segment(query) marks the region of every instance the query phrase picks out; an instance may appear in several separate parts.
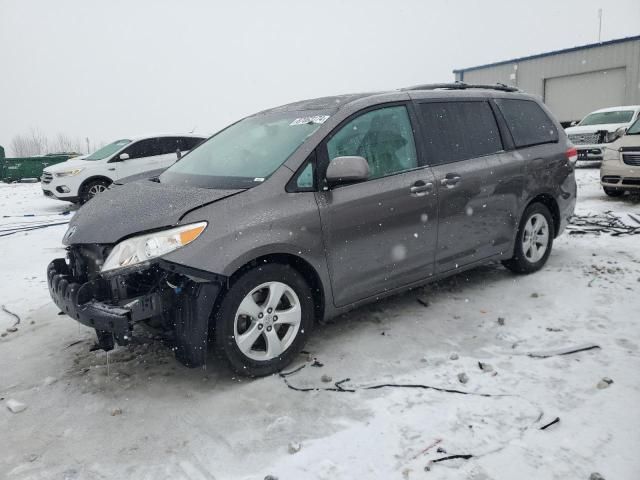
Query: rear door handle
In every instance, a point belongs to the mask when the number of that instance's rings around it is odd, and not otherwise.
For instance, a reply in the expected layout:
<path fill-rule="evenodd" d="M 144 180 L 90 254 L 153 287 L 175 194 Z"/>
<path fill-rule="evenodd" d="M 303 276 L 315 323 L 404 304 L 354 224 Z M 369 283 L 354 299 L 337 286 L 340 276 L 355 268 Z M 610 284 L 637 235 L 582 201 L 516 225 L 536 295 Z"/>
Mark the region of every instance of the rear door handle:
<path fill-rule="evenodd" d="M 115 171 L 115 168 L 113 167 L 108 168 L 109 171 Z"/>
<path fill-rule="evenodd" d="M 445 176 L 445 178 L 441 179 L 440 184 L 443 186 L 447 187 L 452 188 L 458 184 L 461 179 L 461 176 L 457 174 L 450 173 Z"/>
<path fill-rule="evenodd" d="M 427 183 L 421 180 L 414 183 L 410 188 L 410 194 L 413 196 L 424 196 L 428 194 L 432 191 L 433 187 L 433 183 Z"/>

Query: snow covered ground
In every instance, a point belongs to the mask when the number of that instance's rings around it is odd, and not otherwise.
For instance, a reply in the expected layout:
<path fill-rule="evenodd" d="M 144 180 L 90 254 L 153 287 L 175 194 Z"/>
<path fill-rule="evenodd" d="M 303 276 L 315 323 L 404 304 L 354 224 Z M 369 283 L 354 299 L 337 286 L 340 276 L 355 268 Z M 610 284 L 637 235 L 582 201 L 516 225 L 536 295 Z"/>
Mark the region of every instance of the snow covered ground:
<path fill-rule="evenodd" d="M 269 475 L 282 479 L 586 479 L 597 470 L 607 479 L 640 479 L 640 236 L 564 235 L 556 241 L 547 268 L 531 276 L 514 276 L 499 265 L 489 265 L 358 310 L 318 328 L 295 366 L 306 366 L 285 379 L 293 387 L 331 388 L 336 381 L 347 391 L 295 391 L 277 376 L 254 380 L 236 378 L 212 359 L 206 369 L 189 370 L 176 363 L 166 348 L 152 341 L 130 349 L 121 348 L 109 354 L 89 352 L 94 333 L 59 313 L 48 297 L 44 273 L 48 261 L 63 254 L 60 241 L 66 227 L 62 225 L 0 237 L 0 303 L 22 318 L 16 332 L 8 332 L 16 319 L 0 310 L 0 387 L 0 479 L 38 479 L 262 479 Z M 1 229 L 27 222 L 65 222 L 70 205 L 41 197 L 39 185 L 0 185 Z M 598 169 L 578 169 L 579 195 L 577 213 L 640 213 L 640 198 L 607 199 L 598 185 Z M 596 343 L 600 348 L 551 358 L 531 358 L 528 353 Z M 389 387 L 365 390 L 367 386 L 391 383 L 427 385 L 471 394 L 416 388 Z M 27 405 L 23 412 L 13 414 L 7 407 L 11 399 Z M 473 458 L 430 462 L 451 455 L 469 455 Z M 539 429 L 557 417 L 561 420 L 543 431 Z M 461 372 L 469 376 L 466 385 L 459 382 Z M 603 376 L 614 381 L 599 386 Z M 491 365 L 482 370 L 477 362 Z M 314 358 L 323 366 L 311 366 Z"/>

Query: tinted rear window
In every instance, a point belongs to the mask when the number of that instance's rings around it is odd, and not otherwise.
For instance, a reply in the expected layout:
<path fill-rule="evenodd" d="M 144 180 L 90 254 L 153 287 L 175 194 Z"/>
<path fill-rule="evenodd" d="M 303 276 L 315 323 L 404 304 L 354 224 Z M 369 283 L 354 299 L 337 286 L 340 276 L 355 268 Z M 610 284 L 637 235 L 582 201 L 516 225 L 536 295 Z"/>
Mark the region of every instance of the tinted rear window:
<path fill-rule="evenodd" d="M 506 122 L 514 140 L 515 145 L 519 148 L 558 141 L 558 132 L 553 122 L 544 111 L 536 102 L 528 100 L 508 99 L 496 99 L 496 102 L 505 118 Z"/>
<path fill-rule="evenodd" d="M 423 125 L 427 154 L 427 162 L 431 165 L 448 163 L 483 156 L 501 151 L 503 148 L 497 124 L 490 106 L 486 101 L 463 101 L 459 102 L 445 102 L 423 103 L 418 106 Z"/>

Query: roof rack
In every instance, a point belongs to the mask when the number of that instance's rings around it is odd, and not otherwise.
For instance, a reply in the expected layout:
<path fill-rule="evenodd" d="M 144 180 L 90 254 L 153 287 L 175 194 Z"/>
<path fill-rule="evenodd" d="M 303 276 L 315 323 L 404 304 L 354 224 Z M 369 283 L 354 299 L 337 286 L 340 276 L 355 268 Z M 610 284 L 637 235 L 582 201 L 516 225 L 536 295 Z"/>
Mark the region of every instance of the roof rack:
<path fill-rule="evenodd" d="M 486 89 L 510 92 L 517 92 L 522 91 L 516 87 L 511 86 L 501 83 L 497 83 L 492 85 L 476 84 L 468 84 L 463 82 L 457 81 L 453 83 L 439 83 L 419 85 L 400 89 L 404 91 L 409 90 L 431 90 L 442 89 L 455 90 L 478 89 Z"/>

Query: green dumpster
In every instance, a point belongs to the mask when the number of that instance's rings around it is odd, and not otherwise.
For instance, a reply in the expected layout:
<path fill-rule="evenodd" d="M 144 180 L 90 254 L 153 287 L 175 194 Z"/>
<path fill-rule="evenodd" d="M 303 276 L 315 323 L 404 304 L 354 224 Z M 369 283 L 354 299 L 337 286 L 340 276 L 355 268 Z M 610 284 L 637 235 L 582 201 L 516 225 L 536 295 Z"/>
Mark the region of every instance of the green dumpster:
<path fill-rule="evenodd" d="M 28 178 L 41 178 L 43 170 L 48 166 L 63 162 L 78 155 L 74 154 L 48 155 L 34 157 L 14 158 L 4 158 L 4 154 L 0 154 L 0 180 L 6 182 L 13 182 Z"/>

